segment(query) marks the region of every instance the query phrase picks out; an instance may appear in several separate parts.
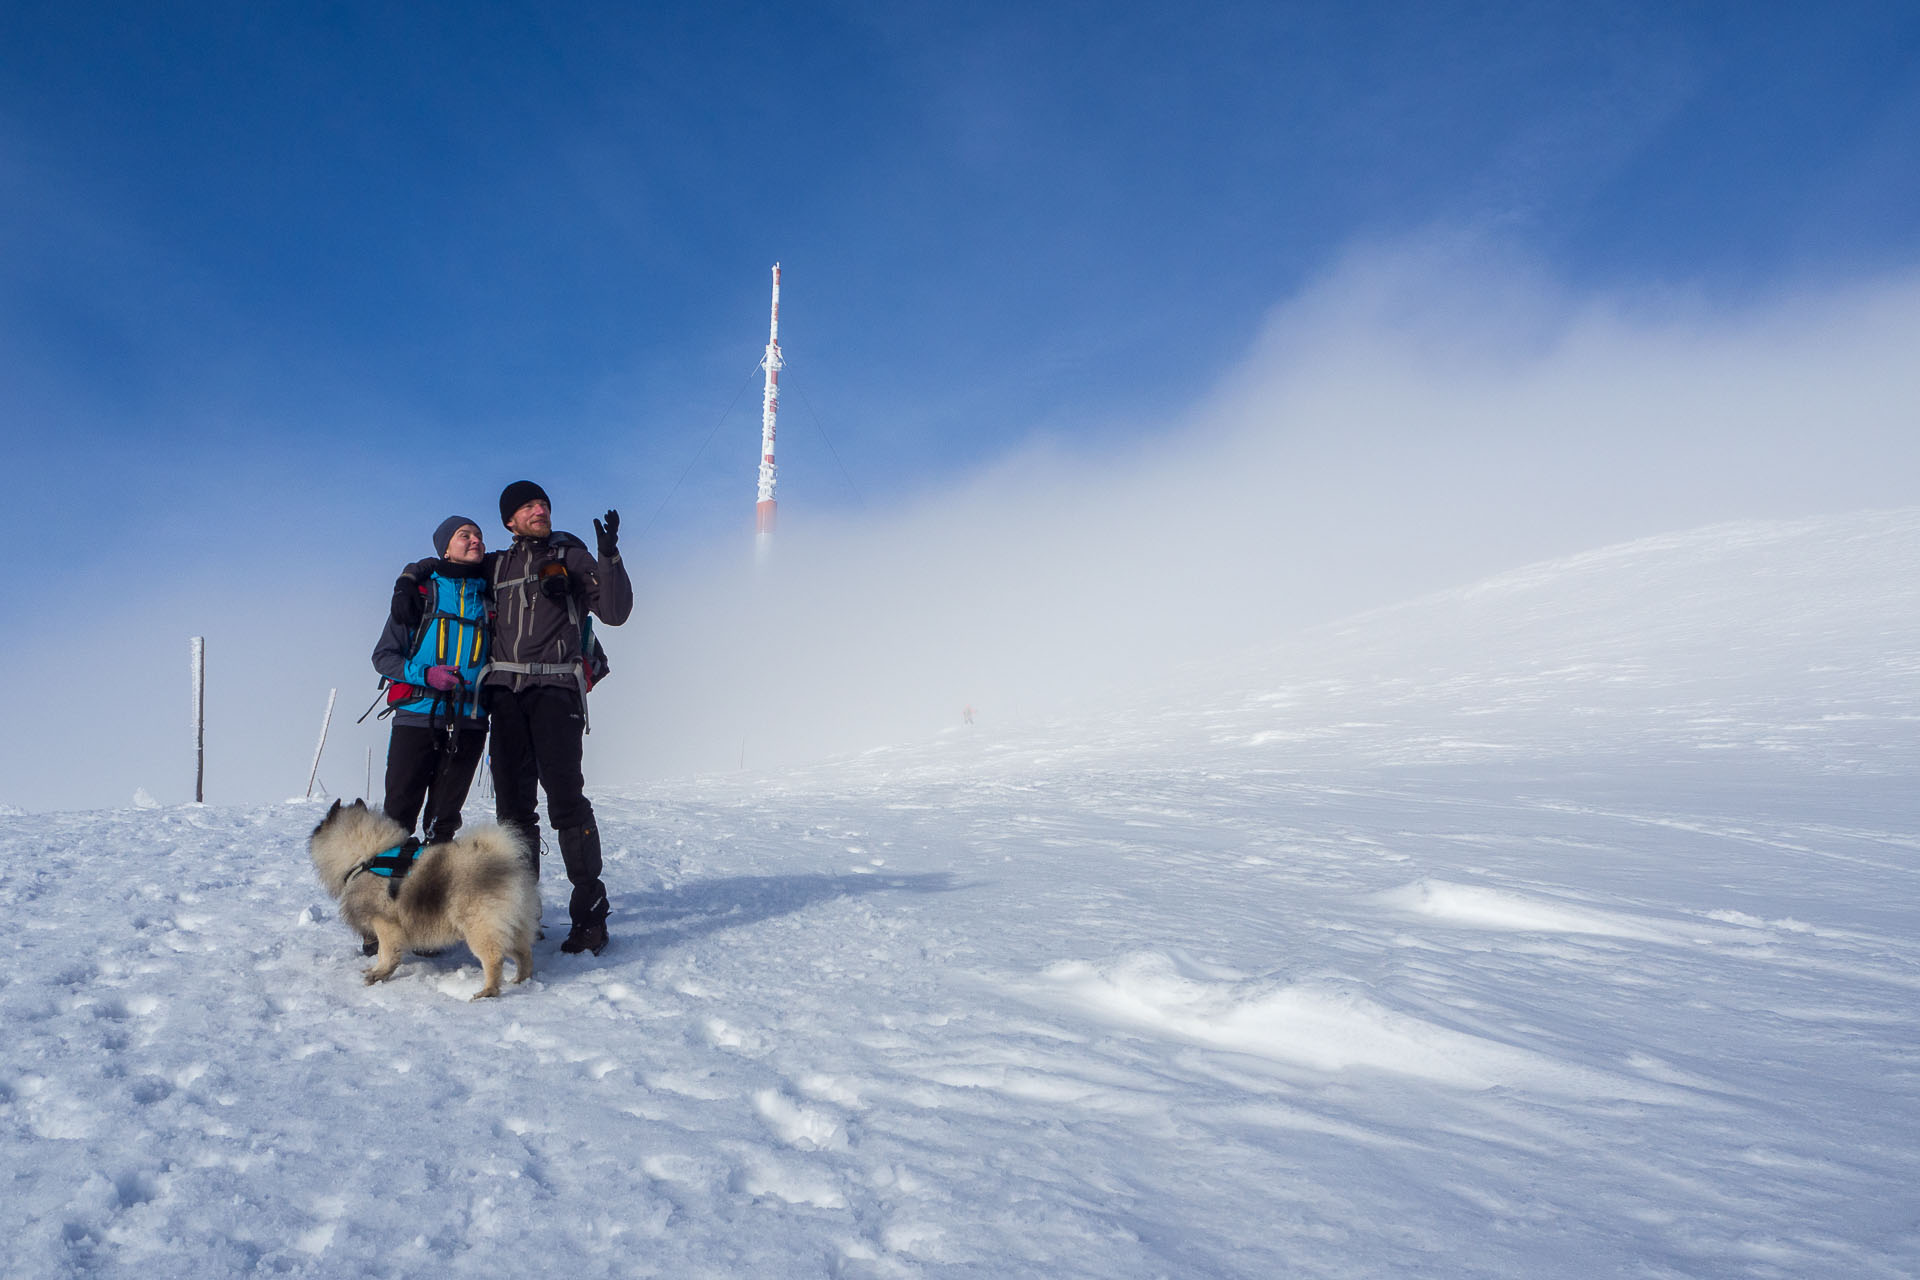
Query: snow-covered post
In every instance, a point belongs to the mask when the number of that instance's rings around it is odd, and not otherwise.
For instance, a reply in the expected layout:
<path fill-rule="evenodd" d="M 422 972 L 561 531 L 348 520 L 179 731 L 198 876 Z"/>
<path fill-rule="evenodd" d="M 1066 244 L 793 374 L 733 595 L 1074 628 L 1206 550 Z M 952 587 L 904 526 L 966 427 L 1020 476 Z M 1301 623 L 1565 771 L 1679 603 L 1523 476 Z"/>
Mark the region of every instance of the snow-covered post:
<path fill-rule="evenodd" d="M 194 637 L 191 641 L 191 657 L 190 662 L 192 686 L 193 724 L 196 756 L 195 803 L 204 803 L 204 637 Z"/>
<path fill-rule="evenodd" d="M 770 333 L 762 364 L 766 374 L 763 397 L 763 421 L 762 454 L 758 475 L 756 518 L 756 561 L 763 565 L 768 558 L 775 521 L 775 438 L 778 403 L 778 374 L 784 363 L 778 341 L 780 266 L 777 262 L 772 269 L 772 293 Z"/>
<path fill-rule="evenodd" d="M 317 774 L 317 771 L 329 729 L 331 716 L 337 694 L 337 688 L 330 690 L 324 715 L 322 729 L 313 762 L 307 787 L 306 796 L 310 799 Z"/>

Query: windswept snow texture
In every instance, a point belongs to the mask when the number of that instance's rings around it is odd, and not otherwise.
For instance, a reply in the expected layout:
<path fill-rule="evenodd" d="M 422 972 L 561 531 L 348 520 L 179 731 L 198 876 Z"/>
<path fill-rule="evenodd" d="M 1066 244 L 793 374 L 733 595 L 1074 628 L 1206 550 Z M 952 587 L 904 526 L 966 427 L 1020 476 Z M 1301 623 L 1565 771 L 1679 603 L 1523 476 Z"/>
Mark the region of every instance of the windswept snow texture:
<path fill-rule="evenodd" d="M 0 972 L 0 1246 L 7 1275 L 1173 1277 L 1911 1276 L 1920 1272 L 1920 755 L 1920 512 L 1705 530 L 1601 551 L 1360 618 L 1100 718 L 1017 729 L 981 721 L 936 743 L 778 777 L 733 776 L 621 792 L 598 783 L 616 943 L 597 960 L 539 945 L 533 981 L 472 1005 L 479 970 L 465 949 L 407 961 L 390 984 L 362 987 L 362 959 L 305 864 L 314 805 L 0 816 L 0 900 L 13 959 Z M 548 924 L 563 915 L 564 883 L 548 879 Z"/>

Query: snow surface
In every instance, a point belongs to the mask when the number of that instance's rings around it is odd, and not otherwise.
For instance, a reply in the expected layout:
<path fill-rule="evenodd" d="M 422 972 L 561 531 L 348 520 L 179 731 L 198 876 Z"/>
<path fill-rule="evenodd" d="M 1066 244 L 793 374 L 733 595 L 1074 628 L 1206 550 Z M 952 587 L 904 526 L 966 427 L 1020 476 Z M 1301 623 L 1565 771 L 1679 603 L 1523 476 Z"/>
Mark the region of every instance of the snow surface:
<path fill-rule="evenodd" d="M 1920 1272 L 1920 825 L 1914 807 L 1920 698 L 1920 511 L 1704 530 L 1600 551 L 1354 619 L 1097 716 L 1021 728 L 982 723 L 937 741 L 777 776 L 727 776 L 595 793 L 607 845 L 615 944 L 599 959 L 538 947 L 534 980 L 473 1005 L 479 970 L 464 948 L 408 962 L 377 988 L 305 861 L 314 805 L 0 815 L 0 903 L 15 958 L 0 974 L 0 1252 L 6 1275 L 1088 1276 L 1911 1276 Z M 548 921 L 563 915 L 564 882 L 547 880 Z"/>

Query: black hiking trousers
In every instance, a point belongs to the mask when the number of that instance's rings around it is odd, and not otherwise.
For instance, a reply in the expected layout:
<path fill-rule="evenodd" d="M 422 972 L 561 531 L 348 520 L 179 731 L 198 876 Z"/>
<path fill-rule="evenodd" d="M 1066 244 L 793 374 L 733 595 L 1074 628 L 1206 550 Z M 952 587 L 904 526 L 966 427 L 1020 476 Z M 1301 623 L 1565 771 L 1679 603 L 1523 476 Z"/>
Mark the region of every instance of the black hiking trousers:
<path fill-rule="evenodd" d="M 498 822 L 519 830 L 533 854 L 536 874 L 539 866 L 538 789 L 546 791 L 549 820 L 560 837 L 558 843 L 572 889 L 570 914 L 573 925 L 604 923 L 608 910 L 594 812 L 585 795 L 582 768 L 584 723 L 578 691 L 570 687 L 535 685 L 516 692 L 497 685 L 487 687 L 487 704 L 492 716 L 493 737 L 491 761 Z"/>
<path fill-rule="evenodd" d="M 461 813 L 479 762 L 485 752 L 486 727 L 457 730 L 450 740 L 446 730 L 411 724 L 395 724 L 392 729 L 386 767 L 383 812 L 411 832 L 425 802 L 423 841 L 430 843 L 450 840 L 462 825 Z"/>

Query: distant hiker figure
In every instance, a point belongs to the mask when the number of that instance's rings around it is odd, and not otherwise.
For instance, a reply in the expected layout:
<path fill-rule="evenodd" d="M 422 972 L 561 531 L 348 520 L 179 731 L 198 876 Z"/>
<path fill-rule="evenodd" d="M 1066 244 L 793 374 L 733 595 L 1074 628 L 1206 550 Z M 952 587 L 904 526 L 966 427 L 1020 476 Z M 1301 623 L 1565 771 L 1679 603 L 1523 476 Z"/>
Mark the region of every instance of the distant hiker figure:
<path fill-rule="evenodd" d="M 963 720 L 966 725 L 972 725 L 974 722 L 974 708 L 969 704 L 963 708 Z"/>

